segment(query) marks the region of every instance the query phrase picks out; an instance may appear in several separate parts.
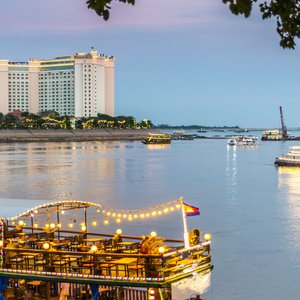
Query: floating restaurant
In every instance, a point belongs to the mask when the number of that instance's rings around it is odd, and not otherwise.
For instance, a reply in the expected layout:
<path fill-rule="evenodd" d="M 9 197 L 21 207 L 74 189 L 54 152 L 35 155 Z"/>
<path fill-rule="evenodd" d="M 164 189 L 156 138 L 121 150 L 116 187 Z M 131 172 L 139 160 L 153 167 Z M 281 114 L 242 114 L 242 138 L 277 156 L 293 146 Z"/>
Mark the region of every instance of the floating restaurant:
<path fill-rule="evenodd" d="M 117 210 L 104 208 L 96 203 L 80 201 L 67 201 L 53 202 L 35 207 L 10 218 L 2 218 L 0 222 L 0 299 L 83 299 L 168 300 L 200 299 L 199 297 L 209 289 L 212 268 L 210 247 L 211 243 L 210 234 L 206 234 L 202 237 L 198 228 L 188 232 L 186 217 L 199 214 L 199 209 L 184 203 L 182 198 L 152 207 L 133 210 Z M 119 223 L 157 217 L 172 213 L 177 211 L 182 213 L 184 238 L 179 240 L 158 237 L 156 232 L 152 232 L 147 236 L 134 236 L 124 235 L 120 228 L 113 234 L 94 232 L 99 220 L 108 226 L 109 222 Z"/>

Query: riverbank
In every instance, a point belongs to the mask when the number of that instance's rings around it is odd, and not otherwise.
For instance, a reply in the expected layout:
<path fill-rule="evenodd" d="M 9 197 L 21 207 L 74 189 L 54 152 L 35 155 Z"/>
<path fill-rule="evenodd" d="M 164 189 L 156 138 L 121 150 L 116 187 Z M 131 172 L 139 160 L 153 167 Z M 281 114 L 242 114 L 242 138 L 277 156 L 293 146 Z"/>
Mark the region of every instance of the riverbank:
<path fill-rule="evenodd" d="M 141 140 L 145 139 L 148 133 L 159 133 L 161 130 L 153 129 L 140 129 L 136 130 L 130 129 L 95 129 L 91 130 L 0 130 L 0 143 L 27 142 L 70 142 L 93 141 L 102 141 Z"/>

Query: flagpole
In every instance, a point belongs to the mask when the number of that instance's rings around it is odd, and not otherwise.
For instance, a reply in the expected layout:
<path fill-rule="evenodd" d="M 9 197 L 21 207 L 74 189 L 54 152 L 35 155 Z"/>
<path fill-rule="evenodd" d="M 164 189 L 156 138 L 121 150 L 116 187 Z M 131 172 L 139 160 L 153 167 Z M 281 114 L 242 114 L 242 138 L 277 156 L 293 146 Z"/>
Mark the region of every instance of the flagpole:
<path fill-rule="evenodd" d="M 184 242 L 185 248 L 189 248 L 189 237 L 187 225 L 187 221 L 184 209 L 183 198 L 184 197 L 180 197 L 180 200 L 182 211 L 183 224 L 184 230 Z"/>

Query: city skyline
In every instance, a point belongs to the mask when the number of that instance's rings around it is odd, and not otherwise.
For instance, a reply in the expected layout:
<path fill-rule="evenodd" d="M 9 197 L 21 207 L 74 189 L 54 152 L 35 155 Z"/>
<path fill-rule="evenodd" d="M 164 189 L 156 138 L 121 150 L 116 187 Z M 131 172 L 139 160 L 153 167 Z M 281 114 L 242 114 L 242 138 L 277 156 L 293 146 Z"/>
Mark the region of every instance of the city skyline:
<path fill-rule="evenodd" d="M 34 0 L 28 0 L 21 3 L 3 3 L 0 21 L 0 32 L 2 40 L 0 52 L 0 58 L 23 61 L 32 56 L 38 58 L 53 57 L 78 51 L 87 51 L 93 46 L 103 53 L 109 53 L 116 56 L 115 77 L 115 101 L 116 115 L 133 115 L 139 119 L 150 118 L 155 124 L 166 123 L 173 125 L 187 124 L 252 127 L 280 127 L 279 106 L 283 106 L 285 120 L 288 127 L 300 127 L 298 120 L 297 90 L 299 62 L 299 46 L 294 50 L 281 50 L 275 28 L 275 21 L 262 21 L 256 10 L 249 19 L 232 15 L 221 0 L 203 1 L 190 0 L 187 6 L 182 2 L 138 0 L 135 6 L 114 3 L 109 21 L 105 22 L 92 11 L 87 9 L 84 1 L 57 0 L 44 3 Z"/>

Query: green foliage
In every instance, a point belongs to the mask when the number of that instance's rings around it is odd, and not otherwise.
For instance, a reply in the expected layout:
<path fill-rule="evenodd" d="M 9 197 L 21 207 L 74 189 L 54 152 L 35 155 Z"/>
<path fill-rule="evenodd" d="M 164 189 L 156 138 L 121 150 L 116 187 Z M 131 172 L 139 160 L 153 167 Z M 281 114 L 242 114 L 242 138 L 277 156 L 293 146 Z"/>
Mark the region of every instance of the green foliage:
<path fill-rule="evenodd" d="M 37 114 L 43 117 L 59 117 L 60 115 L 59 113 L 54 110 L 44 110 L 46 111 L 41 111 Z"/>
<path fill-rule="evenodd" d="M 296 44 L 295 43 L 295 38 L 300 38 L 300 0 L 269 0 L 259 4 L 259 8 L 262 14 L 262 19 L 268 19 L 274 17 L 277 22 L 277 32 L 280 37 L 280 44 L 282 48 L 287 48 L 294 49 Z M 249 17 L 251 13 L 253 4 L 257 2 L 257 0 L 222 0 L 224 4 L 228 4 L 230 9 L 233 14 L 239 15 L 240 14 Z"/>
<path fill-rule="evenodd" d="M 110 5 L 112 1 L 113 0 L 88 0 L 86 1 L 88 8 L 93 10 L 106 21 L 109 19 L 111 6 Z M 135 4 L 135 0 L 119 0 L 117 1 L 133 5 Z"/>
<path fill-rule="evenodd" d="M 85 129 L 108 128 L 136 129 L 143 128 L 149 128 L 153 126 L 151 121 L 146 119 L 142 120 L 139 125 L 139 123 L 137 123 L 135 118 L 131 116 L 121 116 L 113 117 L 108 115 L 102 114 L 98 114 L 97 117 L 86 117 L 79 118 L 71 117 L 67 116 L 61 117 L 54 111 L 47 111 L 39 113 L 41 115 L 37 115 L 30 113 L 23 113 L 21 117 L 17 117 L 10 114 L 4 115 L 0 112 L 0 128 L 3 129 L 13 128 L 24 129 L 73 129 Z"/>

